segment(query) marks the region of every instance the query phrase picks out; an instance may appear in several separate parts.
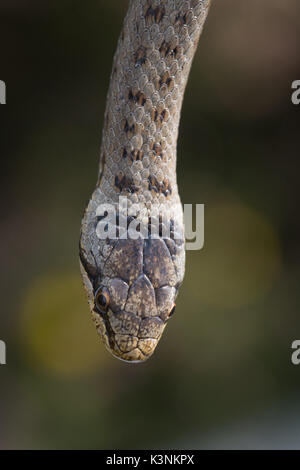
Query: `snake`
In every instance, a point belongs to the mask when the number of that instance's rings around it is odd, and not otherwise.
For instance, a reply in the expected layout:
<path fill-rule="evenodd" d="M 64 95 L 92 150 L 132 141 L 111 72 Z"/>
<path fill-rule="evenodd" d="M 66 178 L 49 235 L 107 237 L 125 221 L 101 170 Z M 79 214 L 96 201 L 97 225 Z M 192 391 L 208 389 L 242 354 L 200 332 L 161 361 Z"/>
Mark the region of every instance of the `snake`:
<path fill-rule="evenodd" d="M 175 310 L 175 301 L 185 273 L 185 244 L 183 211 L 178 191 L 176 169 L 178 130 L 184 93 L 193 59 L 210 4 L 210 0 L 130 0 L 114 57 L 107 98 L 101 144 L 99 172 L 96 187 L 85 209 L 81 225 L 79 248 L 80 268 L 93 322 L 108 351 L 116 358 L 131 363 L 144 362 L 152 355 L 167 324 Z M 123 237 L 133 223 L 136 229 L 137 237 Z M 116 217 L 111 219 L 103 208 L 111 207 Z M 159 229 L 153 234 L 152 228 L 155 224 Z"/>

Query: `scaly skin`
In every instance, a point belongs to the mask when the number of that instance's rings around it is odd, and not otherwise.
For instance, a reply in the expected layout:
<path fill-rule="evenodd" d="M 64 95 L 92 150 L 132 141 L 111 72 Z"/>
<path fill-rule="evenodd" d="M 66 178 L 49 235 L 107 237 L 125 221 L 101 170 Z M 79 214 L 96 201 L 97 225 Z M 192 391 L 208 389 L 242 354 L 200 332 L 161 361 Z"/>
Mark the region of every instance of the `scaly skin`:
<path fill-rule="evenodd" d="M 184 92 L 192 61 L 209 7 L 210 0 L 131 0 L 114 58 L 105 114 L 100 163 L 100 170 L 97 185 L 83 217 L 80 241 L 80 261 L 82 274 L 94 323 L 108 350 L 115 356 L 126 361 L 140 362 L 151 356 L 170 316 L 173 312 L 178 289 L 183 280 L 185 260 L 183 216 L 176 180 L 176 147 L 180 115 Z M 115 225 L 119 226 L 124 218 L 122 210 L 117 207 L 119 196 L 126 196 L 129 209 L 138 208 L 134 219 L 145 227 L 154 222 L 155 217 L 150 218 L 150 212 L 154 205 L 159 205 L 162 227 L 171 228 L 170 236 L 161 233 L 159 238 L 120 239 L 99 239 L 95 230 L 102 219 L 96 213 L 98 206 L 104 203 L 113 204 L 120 216 Z M 130 223 L 132 218 L 126 216 L 125 225 Z"/>

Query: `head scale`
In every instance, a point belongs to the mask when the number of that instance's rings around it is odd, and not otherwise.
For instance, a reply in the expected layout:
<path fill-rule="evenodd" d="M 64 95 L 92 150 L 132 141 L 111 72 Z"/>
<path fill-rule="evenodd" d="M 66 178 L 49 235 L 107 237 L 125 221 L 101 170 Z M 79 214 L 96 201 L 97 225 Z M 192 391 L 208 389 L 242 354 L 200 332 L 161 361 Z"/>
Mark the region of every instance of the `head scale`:
<path fill-rule="evenodd" d="M 120 359 L 131 362 L 139 362 L 144 361 L 151 356 L 160 338 L 168 320 L 175 311 L 175 300 L 179 286 L 182 281 L 184 266 L 184 244 L 182 240 L 162 239 L 124 239 L 106 240 L 98 243 L 97 253 L 90 245 L 90 251 L 86 250 L 87 242 L 82 232 L 80 247 L 81 268 L 84 282 L 88 295 L 93 319 L 100 334 L 107 348 L 112 354 Z"/>

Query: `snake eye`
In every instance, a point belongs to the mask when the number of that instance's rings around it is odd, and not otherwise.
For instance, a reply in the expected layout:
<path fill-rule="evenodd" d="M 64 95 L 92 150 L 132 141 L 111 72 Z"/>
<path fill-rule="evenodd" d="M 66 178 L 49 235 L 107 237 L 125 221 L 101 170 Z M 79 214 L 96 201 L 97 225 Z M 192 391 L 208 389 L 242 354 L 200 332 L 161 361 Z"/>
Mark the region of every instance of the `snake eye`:
<path fill-rule="evenodd" d="M 106 288 L 100 287 L 99 287 L 96 292 L 95 295 L 95 305 L 98 311 L 103 313 L 107 310 L 109 303 L 110 297 L 109 299 L 109 294 Z"/>
<path fill-rule="evenodd" d="M 176 304 L 174 304 L 170 311 L 168 315 L 169 319 L 174 313 L 176 308 Z"/>

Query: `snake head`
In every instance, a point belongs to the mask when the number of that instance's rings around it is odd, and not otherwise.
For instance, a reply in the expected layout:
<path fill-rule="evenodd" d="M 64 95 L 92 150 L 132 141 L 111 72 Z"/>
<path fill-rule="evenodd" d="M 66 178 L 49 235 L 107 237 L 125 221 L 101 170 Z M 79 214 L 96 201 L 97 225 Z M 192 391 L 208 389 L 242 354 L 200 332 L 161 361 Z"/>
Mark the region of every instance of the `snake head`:
<path fill-rule="evenodd" d="M 155 349 L 169 319 L 175 310 L 175 301 L 179 286 L 183 280 L 185 254 L 183 241 L 167 239 L 149 239 L 133 240 L 129 239 L 107 240 L 99 244 L 97 250 L 92 255 L 83 250 L 83 246 L 87 247 L 87 240 L 81 243 L 80 255 L 82 275 L 88 295 L 91 312 L 98 332 L 107 348 L 115 357 L 128 362 L 142 362 L 151 356 Z"/>

